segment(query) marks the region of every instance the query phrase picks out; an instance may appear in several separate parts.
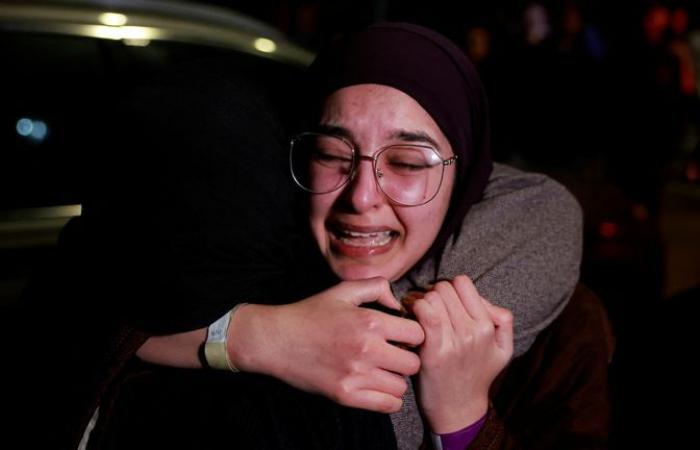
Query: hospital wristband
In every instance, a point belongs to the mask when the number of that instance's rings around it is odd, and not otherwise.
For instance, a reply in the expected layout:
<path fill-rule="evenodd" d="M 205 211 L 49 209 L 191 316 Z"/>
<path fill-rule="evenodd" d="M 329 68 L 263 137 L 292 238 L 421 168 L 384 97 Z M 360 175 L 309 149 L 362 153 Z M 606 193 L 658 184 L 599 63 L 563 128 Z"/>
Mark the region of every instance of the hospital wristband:
<path fill-rule="evenodd" d="M 223 370 L 228 370 L 234 372 L 241 372 L 231 361 L 227 349 L 227 339 L 229 326 L 232 318 L 236 311 L 248 303 L 239 303 L 208 327 L 207 336 L 204 348 L 204 355 L 208 366 L 214 369 Z"/>

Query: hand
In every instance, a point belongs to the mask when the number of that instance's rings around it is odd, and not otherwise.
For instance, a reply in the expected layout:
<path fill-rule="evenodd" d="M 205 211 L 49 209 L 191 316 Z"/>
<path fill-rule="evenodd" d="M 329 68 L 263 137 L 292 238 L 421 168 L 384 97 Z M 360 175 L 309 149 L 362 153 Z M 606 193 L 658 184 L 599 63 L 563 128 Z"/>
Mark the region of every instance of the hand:
<path fill-rule="evenodd" d="M 424 336 L 421 326 L 417 322 L 359 306 L 364 303 L 377 301 L 388 308 L 399 309 L 399 304 L 392 294 L 388 282 L 380 277 L 366 280 L 343 282 L 314 296 L 292 304 L 276 306 L 249 305 L 237 312 L 232 319 L 229 336 L 229 354 L 234 365 L 242 370 L 268 374 L 305 391 L 321 394 L 343 405 L 385 413 L 396 411 L 401 407 L 401 398 L 407 387 L 404 377 L 417 373 L 421 363 L 417 355 L 389 343 L 393 342 L 416 346 L 423 342 Z"/>
<path fill-rule="evenodd" d="M 440 281 L 423 298 L 414 303 L 413 310 L 425 333 L 425 340 L 420 349 L 421 368 L 418 379 L 418 394 L 420 405 L 434 433 L 442 434 L 457 431 L 475 422 L 485 414 L 488 408 L 488 394 L 491 383 L 510 360 L 513 350 L 512 315 L 508 310 L 492 305 L 480 296 L 469 278 L 462 275 L 450 282 Z"/>

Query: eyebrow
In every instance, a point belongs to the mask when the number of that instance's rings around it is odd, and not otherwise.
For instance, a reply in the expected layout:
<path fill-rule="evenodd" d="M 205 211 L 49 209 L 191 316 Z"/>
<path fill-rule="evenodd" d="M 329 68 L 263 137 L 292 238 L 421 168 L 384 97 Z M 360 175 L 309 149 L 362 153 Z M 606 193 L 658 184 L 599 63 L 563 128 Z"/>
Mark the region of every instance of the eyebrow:
<path fill-rule="evenodd" d="M 318 124 L 314 131 L 322 133 L 340 137 L 345 139 L 352 143 L 354 147 L 358 147 L 352 132 L 348 129 L 340 126 L 327 124 Z"/>
<path fill-rule="evenodd" d="M 398 130 L 391 135 L 392 139 L 397 139 L 408 142 L 419 143 L 424 143 L 429 145 L 436 149 L 440 153 L 442 153 L 440 147 L 434 139 L 424 131 Z"/>
<path fill-rule="evenodd" d="M 391 139 L 394 139 L 412 143 L 423 143 L 429 145 L 438 151 L 438 153 L 442 153 L 441 148 L 433 138 L 424 131 L 410 130 L 401 129 L 393 132 L 390 136 Z M 328 124 L 318 124 L 314 131 L 341 137 L 352 143 L 355 148 L 359 148 L 352 132 L 348 129 L 341 126 Z"/>

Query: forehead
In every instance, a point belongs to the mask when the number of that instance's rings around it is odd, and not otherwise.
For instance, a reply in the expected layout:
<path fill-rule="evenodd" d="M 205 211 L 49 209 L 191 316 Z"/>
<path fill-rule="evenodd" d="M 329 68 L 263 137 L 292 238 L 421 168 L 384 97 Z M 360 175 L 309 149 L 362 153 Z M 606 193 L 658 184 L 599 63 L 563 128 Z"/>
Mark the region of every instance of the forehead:
<path fill-rule="evenodd" d="M 427 132 L 433 135 L 442 134 L 438 126 L 425 109 L 414 99 L 400 90 L 388 86 L 375 84 L 362 84 L 343 88 L 328 96 L 322 110 L 320 123 L 327 125 L 334 125 L 346 127 L 355 132 L 372 130 L 383 132 L 392 131 L 398 129 L 414 129 Z"/>

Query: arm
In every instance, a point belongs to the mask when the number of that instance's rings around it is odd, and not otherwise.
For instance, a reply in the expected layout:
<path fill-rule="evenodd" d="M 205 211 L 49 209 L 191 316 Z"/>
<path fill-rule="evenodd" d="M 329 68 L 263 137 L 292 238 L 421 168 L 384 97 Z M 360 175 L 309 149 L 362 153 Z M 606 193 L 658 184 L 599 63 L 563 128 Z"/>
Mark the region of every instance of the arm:
<path fill-rule="evenodd" d="M 205 341 L 207 330 L 206 328 L 200 328 L 192 331 L 168 335 L 149 337 L 137 351 L 136 355 L 143 361 L 159 365 L 183 368 L 201 369 L 203 367 L 199 355 L 200 347 Z"/>
<path fill-rule="evenodd" d="M 417 323 L 368 308 L 360 308 L 359 304 L 377 301 L 386 307 L 395 309 L 399 307 L 385 280 L 377 278 L 361 281 L 345 282 L 299 302 L 285 305 L 249 305 L 241 309 L 232 317 L 227 338 L 229 356 L 233 364 L 243 371 L 270 375 L 302 390 L 323 395 L 343 405 L 381 412 L 397 411 L 402 404 L 401 397 L 407 388 L 404 376 L 415 374 L 421 363 L 415 354 L 391 344 L 396 342 L 414 346 L 423 342 L 423 331 Z M 190 332 L 151 338 L 138 351 L 138 356 L 148 362 L 194 368 L 202 367 L 197 358 L 197 348 L 204 341 L 205 329 Z"/>
<path fill-rule="evenodd" d="M 553 321 L 566 305 L 578 281 L 582 247 L 582 214 L 576 199 L 560 184 L 544 175 L 524 172 L 496 163 L 483 198 L 470 209 L 457 235 L 448 242 L 437 267 L 430 260 L 415 269 L 407 279 L 395 284 L 394 293 L 401 299 L 406 290 L 417 287 L 422 288 L 434 284 L 436 279 L 452 279 L 462 274 L 469 276 L 481 296 L 514 314 L 514 355 L 518 356 L 525 352 L 540 331 Z"/>

